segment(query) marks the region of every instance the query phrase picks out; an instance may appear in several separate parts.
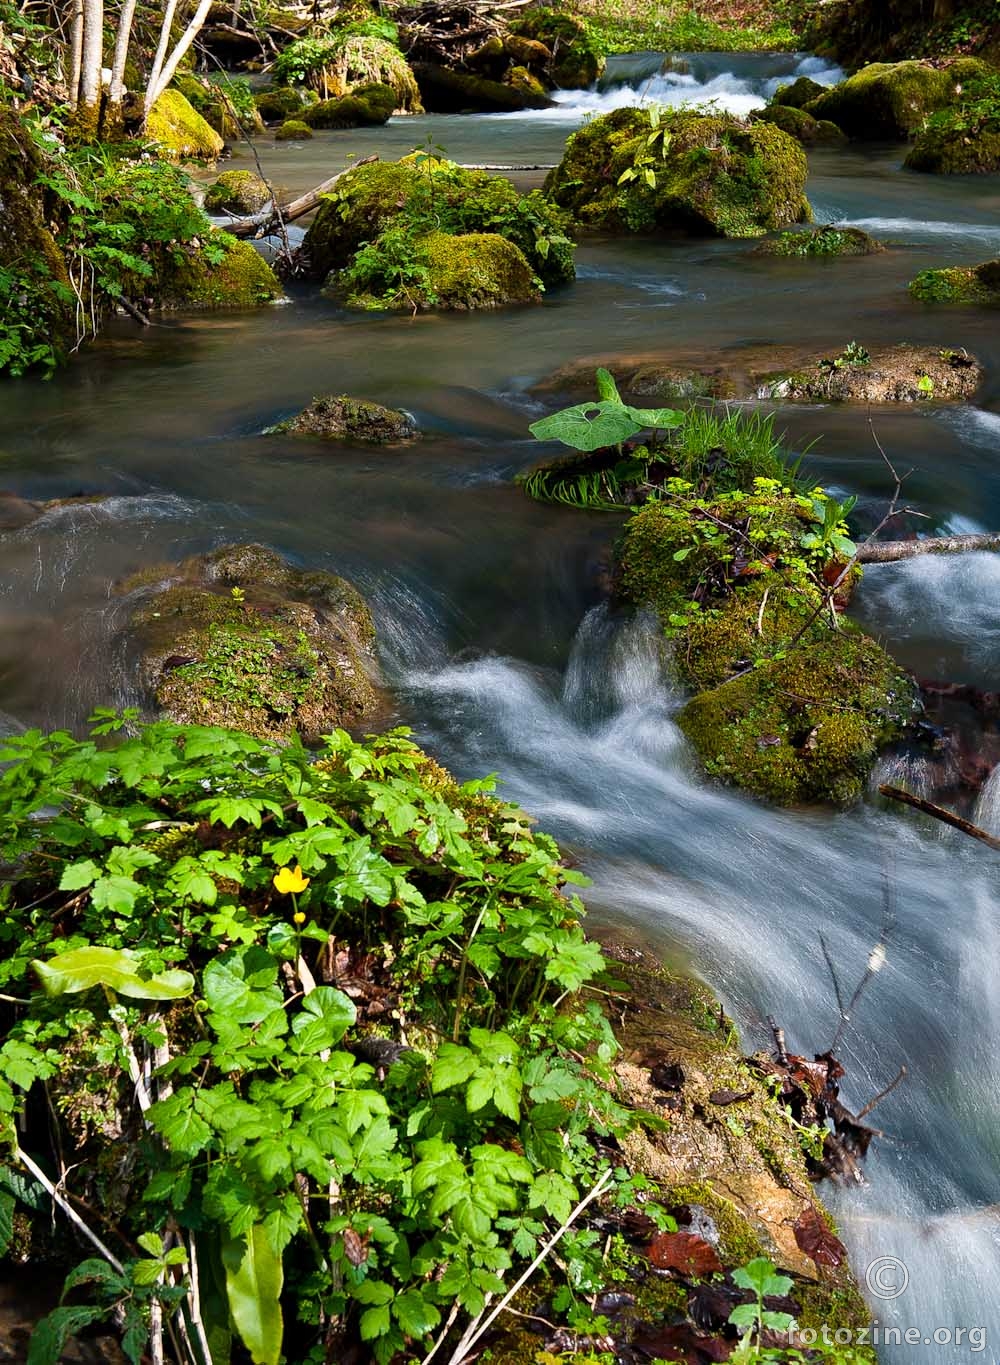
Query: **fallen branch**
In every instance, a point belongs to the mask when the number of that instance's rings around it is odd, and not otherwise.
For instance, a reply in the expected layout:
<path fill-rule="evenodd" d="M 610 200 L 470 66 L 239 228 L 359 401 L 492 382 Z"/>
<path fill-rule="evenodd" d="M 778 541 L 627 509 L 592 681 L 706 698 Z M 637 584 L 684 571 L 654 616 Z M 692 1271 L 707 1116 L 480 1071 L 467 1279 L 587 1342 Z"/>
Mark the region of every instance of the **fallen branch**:
<path fill-rule="evenodd" d="M 122 1264 L 76 1212 L 72 1206 L 43 1171 L 23 1149 L 17 1146 L 14 1153 L 15 1157 L 44 1188 L 52 1200 L 91 1243 L 118 1274 L 124 1276 L 125 1272 Z"/>
<path fill-rule="evenodd" d="M 378 154 L 372 154 L 356 162 L 351 166 L 339 172 L 302 196 L 283 205 L 278 206 L 273 203 L 257 214 L 226 224 L 226 231 L 237 237 L 252 237 L 261 238 L 270 235 L 271 231 L 282 223 L 286 224 L 303 216 L 318 205 L 323 195 L 329 192 L 338 181 L 358 166 L 378 161 Z"/>
<path fill-rule="evenodd" d="M 888 785 L 880 785 L 879 792 L 889 799 L 899 801 L 935 818 L 986 844 L 996 851 L 1000 851 L 1000 840 L 978 826 L 946 809 L 898 788 Z"/>
<path fill-rule="evenodd" d="M 859 548 L 857 559 L 859 563 L 881 563 L 901 561 L 926 554 L 947 554 L 974 551 L 1000 551 L 1000 532 L 933 537 L 904 541 L 894 541 L 866 543 Z"/>

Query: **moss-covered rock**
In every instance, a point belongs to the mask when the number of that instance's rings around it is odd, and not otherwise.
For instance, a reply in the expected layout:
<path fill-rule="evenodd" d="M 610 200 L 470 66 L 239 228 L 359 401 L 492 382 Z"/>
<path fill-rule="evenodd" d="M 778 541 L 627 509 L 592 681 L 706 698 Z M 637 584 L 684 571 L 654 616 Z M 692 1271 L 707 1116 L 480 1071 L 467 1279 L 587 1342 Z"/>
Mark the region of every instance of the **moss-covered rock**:
<path fill-rule="evenodd" d="M 803 109 L 775 103 L 751 114 L 751 122 L 768 123 L 778 127 L 804 145 L 834 145 L 847 142 L 847 136 L 834 122 L 817 119 Z"/>
<path fill-rule="evenodd" d="M 801 76 L 788 85 L 781 86 L 773 97 L 772 104 L 792 108 L 802 109 L 813 100 L 825 93 L 828 88 L 806 76 Z"/>
<path fill-rule="evenodd" d="M 349 307 L 370 310 L 398 309 L 407 311 L 422 310 L 473 311 L 541 301 L 541 293 L 534 271 L 517 245 L 498 233 L 465 233 L 459 235 L 438 231 L 413 240 L 413 262 L 420 267 L 421 275 L 411 277 L 402 288 L 392 288 L 379 265 L 369 272 L 359 260 L 330 290 Z"/>
<path fill-rule="evenodd" d="M 645 232 L 659 230 L 747 238 L 812 218 L 804 192 L 808 166 L 800 143 L 770 124 L 748 124 L 729 114 L 674 110 L 661 116 L 662 150 L 649 151 L 648 142 L 652 129 L 647 110 L 623 107 L 593 120 L 570 137 L 561 164 L 546 178 L 545 191 L 557 204 L 573 212 L 583 224 L 604 230 Z M 650 186 L 642 170 L 648 155 L 656 186 Z M 621 176 L 631 171 L 634 176 L 622 183 Z"/>
<path fill-rule="evenodd" d="M 870 64 L 807 104 L 808 112 L 818 119 L 829 119 L 852 138 L 859 140 L 905 139 L 913 135 L 930 115 L 956 101 L 964 83 L 985 72 L 985 64 L 978 59 L 966 58 L 954 62 L 944 69 L 920 61 Z"/>
<path fill-rule="evenodd" d="M 267 429 L 265 434 L 289 433 L 324 437 L 322 438 L 376 444 L 395 444 L 413 439 L 417 433 L 411 417 L 404 412 L 346 395 L 314 399 L 308 407 L 295 416 Z"/>
<path fill-rule="evenodd" d="M 983 378 L 982 368 L 966 351 L 900 344 L 876 348 L 869 353 L 867 359 L 851 360 L 848 347 L 838 355 L 819 358 L 805 365 L 757 374 L 756 397 L 787 401 L 871 403 L 914 403 L 924 401 L 968 401 L 976 391 Z"/>
<path fill-rule="evenodd" d="M 910 295 L 919 302 L 976 305 L 1000 305 L 1000 258 L 972 267 L 958 267 L 923 270 L 909 284 Z"/>
<path fill-rule="evenodd" d="M 548 99 L 548 92 L 542 81 L 525 66 L 515 65 L 509 69 L 503 77 L 504 83 L 519 91 L 525 92 L 539 99 Z"/>
<path fill-rule="evenodd" d="M 880 749 L 899 737 L 915 713 L 915 685 L 873 639 L 843 631 L 824 640 L 793 648 L 787 654 L 691 698 L 677 720 L 710 775 L 780 804 L 824 801 L 848 805 L 861 795 Z"/>
<path fill-rule="evenodd" d="M 132 618 L 142 655 L 141 676 L 162 711 L 179 722 L 232 726 L 269 740 L 298 734 L 310 740 L 335 728 L 361 725 L 378 710 L 373 624 L 365 602 L 349 583 L 331 574 L 299 571 L 263 545 L 233 546 L 191 559 L 161 574 L 155 590 L 132 581 L 123 586 L 141 593 Z"/>
<path fill-rule="evenodd" d="M 206 191 L 204 205 L 207 211 L 214 213 L 230 212 L 234 214 L 251 214 L 261 209 L 272 200 L 269 187 L 259 175 L 248 170 L 228 170 L 220 175 Z"/>
<path fill-rule="evenodd" d="M 238 240 L 221 231 L 212 234 L 202 249 L 179 265 L 170 280 L 164 284 L 157 306 L 187 310 L 250 309 L 282 297 L 283 289 L 273 270 L 249 242 Z"/>
<path fill-rule="evenodd" d="M 551 62 L 546 66 L 546 74 L 557 87 L 565 89 L 586 88 L 593 84 L 604 71 L 605 60 L 600 48 L 581 19 L 571 14 L 549 8 L 532 8 L 511 23 L 511 29 L 514 34 L 539 44 L 552 54 Z"/>
<path fill-rule="evenodd" d="M 282 122 L 292 117 L 300 117 L 308 102 L 300 92 L 290 87 L 273 87 L 256 94 L 254 98 L 257 109 L 264 121 L 269 123 Z"/>
<path fill-rule="evenodd" d="M 413 71 L 400 49 L 387 39 L 346 31 L 335 45 L 321 75 L 324 89 L 338 97 L 354 93 L 358 87 L 378 85 L 389 87 L 394 93 L 394 108 L 400 112 L 423 113 L 420 89 Z"/>
<path fill-rule="evenodd" d="M 351 94 L 328 100 L 322 100 L 313 105 L 302 114 L 302 119 L 311 129 L 349 128 L 384 125 L 393 114 L 396 104 L 396 94 L 389 86 L 377 84 L 357 87 Z"/>
<path fill-rule="evenodd" d="M 568 237 L 568 216 L 542 198 L 538 191 L 523 197 L 506 178 L 462 169 L 445 160 L 417 160 L 411 157 L 397 162 L 374 162 L 354 168 L 324 200 L 305 238 L 303 252 L 313 276 L 320 279 L 349 266 L 362 243 L 375 241 L 397 217 L 413 227 L 414 235 L 424 235 L 429 225 L 438 223 L 452 233 L 500 232 L 523 253 L 534 273 L 548 287 L 574 279 L 573 246 Z"/>
<path fill-rule="evenodd" d="M 437 113 L 508 112 L 548 108 L 553 104 L 547 95 L 472 73 L 442 67 L 432 63 L 424 62 L 413 65 L 424 106 L 428 111 Z"/>
<path fill-rule="evenodd" d="M 164 92 L 154 104 L 146 121 L 145 130 L 147 137 L 156 144 L 161 154 L 169 159 L 188 159 L 215 160 L 223 150 L 224 140 L 205 120 L 178 89 L 172 88 Z"/>
<path fill-rule="evenodd" d="M 1000 172 L 1000 106 L 998 106 L 998 116 L 994 127 L 972 128 L 965 126 L 929 126 L 919 131 L 904 163 L 907 169 L 933 174 L 987 174 Z"/>
<path fill-rule="evenodd" d="M 846 256 L 853 257 L 876 254 L 885 250 L 883 244 L 861 229 L 828 225 L 803 231 L 788 231 L 763 241 L 754 248 L 754 254 L 795 258 L 832 259 Z"/>
<path fill-rule="evenodd" d="M 291 119 L 285 121 L 275 132 L 275 141 L 307 140 L 313 138 L 313 130 L 304 121 L 297 119 Z"/>

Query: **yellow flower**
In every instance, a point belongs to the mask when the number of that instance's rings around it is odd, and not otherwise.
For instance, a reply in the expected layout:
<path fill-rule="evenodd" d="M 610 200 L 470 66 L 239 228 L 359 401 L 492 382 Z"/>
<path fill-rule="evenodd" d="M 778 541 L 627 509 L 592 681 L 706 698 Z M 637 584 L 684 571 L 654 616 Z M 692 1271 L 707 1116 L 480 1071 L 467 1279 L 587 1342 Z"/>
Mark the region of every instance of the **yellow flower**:
<path fill-rule="evenodd" d="M 301 925 L 305 923 L 306 919 L 306 914 L 298 910 L 293 916 L 293 922 L 297 925 Z"/>
<path fill-rule="evenodd" d="M 273 879 L 273 883 L 278 892 L 282 894 L 293 894 L 302 892 L 308 887 L 310 879 L 305 877 L 300 866 L 296 864 L 294 868 L 286 867 L 281 868 Z"/>

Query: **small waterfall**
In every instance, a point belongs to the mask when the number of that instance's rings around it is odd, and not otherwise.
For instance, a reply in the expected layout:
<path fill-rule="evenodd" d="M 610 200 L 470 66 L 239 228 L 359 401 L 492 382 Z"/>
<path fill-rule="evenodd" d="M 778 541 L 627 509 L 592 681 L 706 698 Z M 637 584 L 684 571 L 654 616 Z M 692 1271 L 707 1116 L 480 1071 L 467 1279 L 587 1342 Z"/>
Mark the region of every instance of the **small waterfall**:
<path fill-rule="evenodd" d="M 979 794 L 973 814 L 973 822 L 995 836 L 1000 836 L 1000 764 L 993 769 Z"/>

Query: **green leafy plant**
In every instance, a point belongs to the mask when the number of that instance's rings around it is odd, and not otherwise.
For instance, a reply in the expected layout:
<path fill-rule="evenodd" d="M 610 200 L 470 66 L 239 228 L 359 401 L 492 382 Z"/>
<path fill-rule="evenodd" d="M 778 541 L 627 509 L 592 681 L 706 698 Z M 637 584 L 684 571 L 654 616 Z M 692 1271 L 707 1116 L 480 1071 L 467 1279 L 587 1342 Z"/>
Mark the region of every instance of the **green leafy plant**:
<path fill-rule="evenodd" d="M 644 429 L 662 430 L 677 426 L 683 421 L 683 414 L 671 408 L 641 409 L 625 404 L 619 393 L 613 377 L 605 368 L 596 371 L 598 401 L 571 406 L 532 424 L 529 429 L 537 440 L 556 440 L 580 452 L 592 452 L 610 446 L 618 446 Z"/>
<path fill-rule="evenodd" d="M 809 551 L 818 551 L 825 558 L 835 556 L 848 560 L 853 559 L 857 552 L 857 547 L 847 533 L 846 520 L 858 500 L 853 494 L 841 503 L 820 490 L 816 495 L 801 500 L 802 507 L 809 512 L 816 529 L 805 532 L 799 539 L 800 546 Z"/>
<path fill-rule="evenodd" d="M 733 1282 L 741 1288 L 751 1291 L 755 1296 L 755 1302 L 738 1305 L 730 1313 L 729 1320 L 742 1334 L 740 1344 L 732 1359 L 742 1361 L 755 1361 L 759 1359 L 759 1344 L 764 1329 L 779 1332 L 788 1332 L 794 1325 L 794 1319 L 790 1314 L 768 1310 L 763 1303 L 766 1297 L 785 1297 L 793 1286 L 790 1277 L 776 1273 L 774 1265 L 765 1258 L 756 1258 L 732 1273 Z"/>

